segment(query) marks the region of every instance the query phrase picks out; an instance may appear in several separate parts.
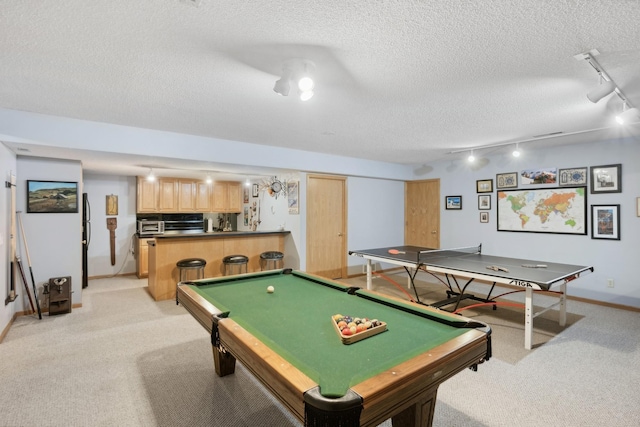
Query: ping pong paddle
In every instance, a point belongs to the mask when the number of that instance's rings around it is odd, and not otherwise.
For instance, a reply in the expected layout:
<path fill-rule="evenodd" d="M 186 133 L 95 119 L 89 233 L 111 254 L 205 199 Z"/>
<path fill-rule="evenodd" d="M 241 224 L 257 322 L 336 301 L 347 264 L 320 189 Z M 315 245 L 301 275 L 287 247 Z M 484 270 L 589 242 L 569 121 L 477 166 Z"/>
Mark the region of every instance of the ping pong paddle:
<path fill-rule="evenodd" d="M 388 252 L 390 254 L 406 254 L 406 252 L 397 250 L 398 249 L 389 249 Z"/>

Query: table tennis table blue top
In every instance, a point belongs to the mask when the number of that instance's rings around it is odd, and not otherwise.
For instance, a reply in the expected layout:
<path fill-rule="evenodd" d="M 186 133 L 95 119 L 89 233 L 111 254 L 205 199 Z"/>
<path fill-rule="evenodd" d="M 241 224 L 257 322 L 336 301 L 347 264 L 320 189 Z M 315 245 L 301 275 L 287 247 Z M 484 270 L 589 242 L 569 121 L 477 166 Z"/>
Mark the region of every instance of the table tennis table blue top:
<path fill-rule="evenodd" d="M 557 282 L 570 279 L 587 270 L 593 271 L 593 267 L 558 263 L 538 260 L 524 259 L 487 255 L 481 253 L 481 244 L 474 252 L 472 247 L 441 250 L 407 245 L 362 250 L 350 251 L 350 255 L 368 258 L 376 258 L 382 262 L 386 260 L 392 264 L 412 264 L 418 267 L 434 267 L 461 273 L 467 273 L 517 281 L 536 283 L 543 289 L 547 289 Z M 499 267 L 508 271 L 488 269 L 488 267 Z M 401 252 L 396 254 L 389 253 L 389 249 Z M 533 267 L 530 266 L 545 266 L 543 267 Z"/>

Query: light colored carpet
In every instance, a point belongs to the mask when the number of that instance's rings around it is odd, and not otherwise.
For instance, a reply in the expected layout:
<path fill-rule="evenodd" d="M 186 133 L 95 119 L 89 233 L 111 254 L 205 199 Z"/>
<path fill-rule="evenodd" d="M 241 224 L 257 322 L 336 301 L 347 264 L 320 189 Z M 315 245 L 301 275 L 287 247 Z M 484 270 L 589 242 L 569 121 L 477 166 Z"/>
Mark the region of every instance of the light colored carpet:
<path fill-rule="evenodd" d="M 83 292 L 83 307 L 74 309 L 70 314 L 19 317 L 0 346 L 0 426 L 213 426 L 238 427 L 271 426 L 284 427 L 301 425 L 238 363 L 235 375 L 219 378 L 214 373 L 209 334 L 183 309 L 172 301 L 154 302 L 146 290 L 146 280 L 122 278 L 92 280 Z M 439 427 L 524 426 L 636 426 L 640 413 L 636 388 L 640 381 L 640 354 L 638 334 L 640 318 L 637 313 L 569 301 L 570 325 L 562 331 L 541 332 L 547 336 L 533 351 L 521 351 L 523 336 L 521 323 L 500 319 L 508 310 L 479 314 L 493 319 L 495 357 L 474 372 L 467 370 L 445 382 L 439 389 L 434 425 Z M 498 323 L 503 321 L 512 333 L 499 333 Z"/>

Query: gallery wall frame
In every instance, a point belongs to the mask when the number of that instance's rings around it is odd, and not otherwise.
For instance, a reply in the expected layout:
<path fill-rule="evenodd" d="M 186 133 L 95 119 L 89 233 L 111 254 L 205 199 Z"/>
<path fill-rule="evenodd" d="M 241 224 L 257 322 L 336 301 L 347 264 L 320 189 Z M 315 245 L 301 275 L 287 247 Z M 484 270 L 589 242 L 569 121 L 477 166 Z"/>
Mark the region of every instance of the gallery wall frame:
<path fill-rule="evenodd" d="M 445 209 L 448 210 L 461 210 L 462 208 L 462 196 L 458 195 L 454 196 L 446 196 L 445 199 Z"/>
<path fill-rule="evenodd" d="M 498 190 L 496 203 L 497 225 L 497 231 L 522 232 L 584 235 L 588 235 L 587 188 L 583 186 L 563 187 L 522 189 L 512 190 Z"/>
<path fill-rule="evenodd" d="M 576 168 L 567 168 L 558 170 L 558 185 L 563 186 L 588 185 L 588 167 L 578 167 Z"/>
<path fill-rule="evenodd" d="M 612 165 L 590 166 L 591 188 L 591 194 L 610 193 L 618 193 L 622 192 L 621 172 L 622 166 L 621 164 L 610 164 Z"/>
<path fill-rule="evenodd" d="M 78 182 L 58 181 L 27 180 L 27 213 L 78 213 Z"/>
<path fill-rule="evenodd" d="M 488 223 L 489 221 L 489 213 L 487 212 L 480 212 L 480 222 L 483 223 Z"/>
<path fill-rule="evenodd" d="M 491 195 L 479 195 L 478 198 L 478 209 L 481 210 L 490 210 L 491 208 Z"/>
<path fill-rule="evenodd" d="M 533 168 L 522 170 L 520 173 L 520 181 L 521 185 L 557 185 L 557 169 L 552 167 L 540 167 L 538 168 Z"/>
<path fill-rule="evenodd" d="M 621 240 L 620 229 L 620 204 L 616 204 L 612 205 L 591 205 L 592 223 L 592 231 L 591 235 L 592 239 L 615 240 Z"/>
<path fill-rule="evenodd" d="M 482 180 L 477 180 L 476 183 L 476 187 L 477 193 L 484 193 L 493 192 L 493 179 L 486 179 Z"/>
<path fill-rule="evenodd" d="M 517 180 L 518 172 L 510 172 L 506 173 L 496 174 L 496 189 L 515 188 L 518 186 L 518 178 Z"/>

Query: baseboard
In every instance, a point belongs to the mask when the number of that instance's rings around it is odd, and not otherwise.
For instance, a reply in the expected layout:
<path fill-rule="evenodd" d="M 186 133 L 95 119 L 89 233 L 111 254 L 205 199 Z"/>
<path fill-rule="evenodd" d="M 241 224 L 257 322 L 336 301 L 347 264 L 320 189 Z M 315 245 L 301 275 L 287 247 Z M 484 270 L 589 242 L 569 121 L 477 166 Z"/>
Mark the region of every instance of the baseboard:
<path fill-rule="evenodd" d="M 13 323 L 17 317 L 17 315 L 18 314 L 14 313 L 11 319 L 3 330 L 1 334 L 0 335 L 0 343 L 2 343 L 5 337 L 8 333 Z"/>

